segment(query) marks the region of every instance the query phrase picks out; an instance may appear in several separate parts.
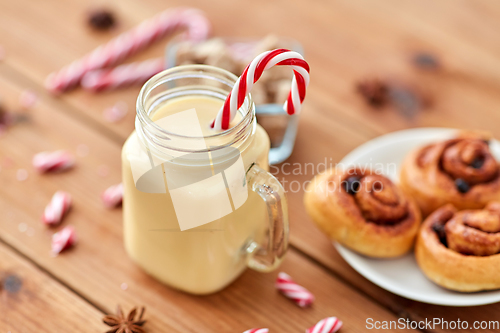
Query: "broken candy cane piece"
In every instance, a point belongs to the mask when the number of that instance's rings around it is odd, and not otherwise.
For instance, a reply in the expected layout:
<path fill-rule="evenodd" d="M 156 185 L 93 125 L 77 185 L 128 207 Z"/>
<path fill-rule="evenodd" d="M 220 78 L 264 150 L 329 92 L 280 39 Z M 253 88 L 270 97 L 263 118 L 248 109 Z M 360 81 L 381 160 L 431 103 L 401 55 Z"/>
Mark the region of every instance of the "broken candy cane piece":
<path fill-rule="evenodd" d="M 63 251 L 68 249 L 73 246 L 76 242 L 76 234 L 74 228 L 70 226 L 67 226 L 52 236 L 52 254 L 57 255 Z"/>
<path fill-rule="evenodd" d="M 105 206 L 109 208 L 113 208 L 118 206 L 122 203 L 123 197 L 123 184 L 122 183 L 115 185 L 111 186 L 104 191 L 101 197 L 103 202 Z"/>
<path fill-rule="evenodd" d="M 314 295 L 309 291 L 305 288 L 297 284 L 288 274 L 282 272 L 278 274 L 276 282 L 276 288 L 287 297 L 294 301 L 295 303 L 301 307 L 305 307 L 311 305 L 314 300 Z"/>
<path fill-rule="evenodd" d="M 42 173 L 51 172 L 58 172 L 66 170 L 70 168 L 74 165 L 74 159 L 72 155 L 66 151 L 62 150 L 59 150 L 51 152 L 41 152 L 35 155 L 34 156 L 32 162 L 36 170 Z"/>
<path fill-rule="evenodd" d="M 43 223 L 50 226 L 55 226 L 61 224 L 62 220 L 71 207 L 72 201 L 71 195 L 66 192 L 62 191 L 57 191 L 53 196 L 50 202 L 46 207 L 42 219 Z"/>
<path fill-rule="evenodd" d="M 342 327 L 343 323 L 335 317 L 329 317 L 319 321 L 317 324 L 306 330 L 306 333 L 334 333 L 336 332 Z"/>

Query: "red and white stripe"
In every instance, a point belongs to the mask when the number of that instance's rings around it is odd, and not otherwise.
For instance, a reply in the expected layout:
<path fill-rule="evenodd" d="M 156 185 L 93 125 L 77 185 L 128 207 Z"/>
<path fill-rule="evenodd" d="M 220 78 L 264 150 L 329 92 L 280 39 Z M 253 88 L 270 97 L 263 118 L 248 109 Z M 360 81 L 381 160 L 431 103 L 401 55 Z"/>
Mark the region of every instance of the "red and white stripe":
<path fill-rule="evenodd" d="M 81 58 L 75 61 L 58 71 L 49 75 L 46 80 L 45 85 L 47 89 L 54 93 L 59 93 L 67 90 L 79 84 L 83 76 L 88 72 L 94 70 L 112 66 L 120 62 L 157 41 L 161 38 L 181 28 L 187 29 L 187 37 L 194 41 L 201 41 L 206 39 L 210 32 L 210 22 L 201 11 L 191 8 L 177 8 L 175 9 L 167 10 L 144 22 L 131 30 L 120 35 Z"/>
<path fill-rule="evenodd" d="M 104 191 L 101 196 L 103 202 L 105 206 L 109 208 L 113 208 L 118 206 L 122 204 L 123 198 L 123 192 L 124 192 L 122 183 L 119 184 L 111 186 Z"/>
<path fill-rule="evenodd" d="M 262 75 L 264 71 L 274 66 L 288 66 L 292 68 L 294 73 L 290 92 L 287 100 L 284 105 L 284 109 L 291 115 L 299 112 L 306 93 L 306 88 L 309 84 L 310 77 L 308 64 L 299 53 L 285 49 L 277 49 L 264 52 L 259 55 L 247 66 L 242 74 L 238 79 L 227 97 L 223 106 L 217 115 L 211 126 L 216 130 L 225 130 L 229 128 L 229 124 L 234 118 L 238 109 L 242 106 L 246 96 L 250 91 L 253 85 Z"/>
<path fill-rule="evenodd" d="M 306 330 L 306 333 L 333 333 L 338 331 L 342 327 L 343 323 L 335 317 L 329 317 L 319 321 L 317 324 Z"/>
<path fill-rule="evenodd" d="M 57 191 L 53 196 L 50 202 L 46 207 L 42 219 L 43 223 L 50 226 L 54 226 L 59 225 L 66 214 L 67 214 L 71 207 L 72 201 L 71 195 L 66 192 L 62 191 Z"/>
<path fill-rule="evenodd" d="M 276 282 L 276 288 L 287 297 L 294 301 L 298 305 L 301 307 L 306 307 L 310 305 L 314 302 L 314 295 L 310 291 L 294 282 L 290 276 L 286 273 L 280 272 L 278 275 Z"/>
<path fill-rule="evenodd" d="M 73 167 L 75 161 L 73 156 L 68 152 L 64 150 L 58 150 L 51 152 L 42 152 L 35 154 L 32 160 L 32 164 L 36 170 L 42 173 L 51 172 L 58 172 L 66 170 Z"/>
<path fill-rule="evenodd" d="M 165 69 L 165 63 L 163 57 L 154 59 L 126 64 L 109 69 L 94 70 L 85 74 L 82 79 L 81 84 L 84 89 L 90 90 L 96 92 L 115 89 L 135 85 L 142 85 L 151 77 Z"/>
<path fill-rule="evenodd" d="M 254 328 L 252 329 L 246 330 L 246 331 L 242 333 L 268 333 L 269 329 L 267 328 Z"/>
<path fill-rule="evenodd" d="M 54 256 L 69 248 L 73 246 L 76 242 L 76 233 L 73 227 L 67 226 L 52 236 L 52 252 Z"/>

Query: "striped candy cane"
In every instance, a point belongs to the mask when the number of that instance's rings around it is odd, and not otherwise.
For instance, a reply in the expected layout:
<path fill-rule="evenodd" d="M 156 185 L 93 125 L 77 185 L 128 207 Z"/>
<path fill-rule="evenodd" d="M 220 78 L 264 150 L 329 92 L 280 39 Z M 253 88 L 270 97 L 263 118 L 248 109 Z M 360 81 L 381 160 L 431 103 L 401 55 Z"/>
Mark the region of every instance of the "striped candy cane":
<path fill-rule="evenodd" d="M 154 59 L 117 66 L 116 68 L 95 70 L 89 72 L 84 75 L 82 79 L 81 84 L 84 89 L 90 90 L 95 92 L 114 89 L 134 85 L 141 85 L 154 75 L 165 69 L 165 64 L 163 58 Z"/>
<path fill-rule="evenodd" d="M 52 236 L 52 242 L 51 246 L 53 255 L 56 255 L 69 248 L 73 246 L 76 242 L 76 233 L 73 227 L 67 226 Z"/>
<path fill-rule="evenodd" d="M 306 333 L 334 333 L 338 331 L 342 327 L 343 323 L 335 317 L 329 317 L 319 321 L 317 324 L 306 330 Z"/>
<path fill-rule="evenodd" d="M 111 186 L 104 191 L 101 197 L 103 202 L 105 206 L 109 208 L 113 208 L 116 207 L 122 203 L 123 197 L 123 184 L 122 183 L 115 185 Z"/>
<path fill-rule="evenodd" d="M 281 292 L 287 297 L 291 299 L 298 305 L 301 307 L 305 307 L 311 305 L 314 300 L 314 295 L 305 288 L 299 285 L 295 282 L 292 279 L 287 273 L 280 272 L 276 281 L 276 288 Z"/>
<path fill-rule="evenodd" d="M 268 328 L 252 328 L 254 329 L 250 329 L 244 332 L 245 333 L 268 333 Z"/>
<path fill-rule="evenodd" d="M 52 172 L 60 172 L 66 170 L 70 168 L 74 165 L 74 157 L 68 152 L 64 150 L 58 150 L 51 152 L 42 152 L 35 154 L 33 158 L 32 163 L 35 169 L 41 173 Z"/>
<path fill-rule="evenodd" d="M 42 219 L 43 223 L 50 226 L 55 226 L 61 223 L 63 218 L 67 213 L 71 207 L 72 201 L 71 195 L 66 192 L 62 191 L 57 191 L 53 196 L 50 202 L 46 207 Z"/>
<path fill-rule="evenodd" d="M 157 41 L 161 38 L 181 28 L 186 28 L 188 38 L 194 41 L 200 41 L 206 39 L 210 32 L 210 23 L 201 11 L 191 8 L 179 8 L 165 11 L 150 19 L 145 21 L 138 26 L 129 31 L 122 34 L 96 49 L 82 58 L 75 61 L 57 72 L 50 74 L 47 78 L 45 84 L 47 89 L 54 93 L 59 93 L 69 89 L 77 85 L 85 74 L 90 71 L 107 67 L 114 65 L 120 62 Z"/>
<path fill-rule="evenodd" d="M 238 109 L 241 107 L 247 94 L 250 92 L 253 85 L 262 75 L 264 71 L 274 66 L 288 66 L 292 68 L 294 73 L 290 92 L 287 100 L 284 105 L 284 109 L 291 115 L 300 111 L 301 105 L 305 97 L 306 89 L 309 83 L 309 65 L 299 53 L 284 49 L 278 49 L 264 52 L 259 55 L 247 66 L 242 74 L 238 79 L 227 97 L 223 106 L 210 126 L 216 130 L 225 130 L 229 128 L 229 124 L 234 118 Z"/>

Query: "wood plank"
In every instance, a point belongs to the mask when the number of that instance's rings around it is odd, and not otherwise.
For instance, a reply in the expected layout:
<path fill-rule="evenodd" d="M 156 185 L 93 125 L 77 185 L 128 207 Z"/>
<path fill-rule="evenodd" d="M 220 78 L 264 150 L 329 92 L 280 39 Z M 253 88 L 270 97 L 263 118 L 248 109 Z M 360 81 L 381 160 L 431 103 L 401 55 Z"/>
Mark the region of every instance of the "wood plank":
<path fill-rule="evenodd" d="M 104 331 L 105 326 L 102 322 L 102 313 L 66 287 L 62 285 L 30 262 L 0 242 L 0 331 L 5 332 L 95 332 Z"/>
<path fill-rule="evenodd" d="M 194 1 L 213 18 L 216 33 L 243 36 L 262 35 L 270 31 L 297 38 L 303 42 L 313 70 L 312 83 L 300 126 L 297 148 L 290 163 L 321 162 L 325 157 L 338 161 L 342 156 L 360 143 L 383 132 L 413 126 L 444 126 L 482 128 L 490 130 L 498 137 L 500 133 L 496 125 L 499 115 L 495 112 L 499 96 L 498 36 L 499 10 L 494 1 L 461 2 L 451 1 L 432 2 L 428 1 L 411 2 L 382 1 L 375 3 L 356 1 L 338 1 L 333 3 L 287 2 L 287 15 L 276 17 L 275 13 L 285 6 L 283 1 L 268 2 L 260 1 L 239 15 L 239 24 L 235 26 L 227 18 L 239 12 L 239 2 L 220 2 L 221 6 Z M 76 25 L 87 6 L 85 2 L 73 0 L 62 5 L 53 1 L 47 1 L 42 5 L 22 2 L 0 2 L 0 10 L 6 17 L 0 21 L 0 30 L 7 38 L 3 42 L 9 55 L 4 65 L 22 73 L 39 87 L 46 74 L 72 60 L 103 41 L 106 37 L 88 33 L 83 26 Z M 428 317 L 433 314 L 422 304 L 404 301 L 377 288 L 352 271 L 337 255 L 326 238 L 321 235 L 309 221 L 303 210 L 301 193 L 290 193 L 293 245 L 323 263 L 345 279 L 401 313 L 408 311 L 418 316 Z M 353 90 L 354 82 L 370 75 L 392 76 L 427 86 L 435 96 L 435 103 L 432 109 L 421 113 L 414 119 L 408 119 L 390 110 L 374 111 L 365 106 Z M 131 114 L 121 124 L 111 125 L 102 122 L 101 110 L 118 99 L 124 99 L 132 106 L 138 89 L 93 96 L 79 90 L 61 98 L 69 106 L 66 111 L 80 114 L 109 129 L 123 140 L 133 127 Z M 124 29 L 164 8 L 164 2 L 152 1 L 147 5 L 131 1 L 113 2 L 123 15 L 124 23 L 120 29 Z M 438 55 L 445 65 L 445 70 L 437 74 L 425 74 L 415 71 L 409 64 L 408 60 L 414 50 L 428 50 Z M 488 306 L 483 308 L 465 309 L 446 309 L 448 319 L 464 315 L 489 319 L 498 306 Z M 296 180 L 302 183 L 313 175 L 296 176 L 288 175 L 284 178 L 289 183 Z M 145 52 L 142 57 L 161 54 L 161 47 Z M 92 166 L 94 173 L 101 160 L 96 158 Z M 69 145 L 72 149 L 79 143 L 74 139 Z M 61 17 L 58 12 L 69 13 Z M 43 22 L 55 22 L 49 26 Z M 33 140 L 33 144 L 44 145 Z"/>
<path fill-rule="evenodd" d="M 106 210 L 100 201 L 99 194 L 107 185 L 120 181 L 119 145 L 87 127 L 60 110 L 48 106 L 42 101 L 32 113 L 32 122 L 14 127 L 1 139 L 0 160 L 4 164 L 0 174 L 0 211 L 5 212 L 6 218 L 0 225 L 0 238 L 18 250 L 100 308 L 110 311 L 119 303 L 127 309 L 135 305 L 145 305 L 148 309 L 148 329 L 152 331 L 199 332 L 241 331 L 256 326 L 264 326 L 276 331 L 298 331 L 308 327 L 325 316 L 336 315 L 345 321 L 346 331 L 360 332 L 364 330 L 366 317 L 378 320 L 396 320 L 395 316 L 372 300 L 332 276 L 326 271 L 292 249 L 281 268 L 309 288 L 318 298 L 311 309 L 301 309 L 275 291 L 274 284 L 277 273 L 265 274 L 248 271 L 227 289 L 215 295 L 200 297 L 192 296 L 167 288 L 140 270 L 127 256 L 123 248 L 121 217 L 121 210 Z M 40 221 L 40 214 L 53 193 L 60 188 L 73 194 L 74 207 L 63 223 L 74 226 L 78 234 L 79 242 L 75 248 L 54 258 L 49 254 L 50 238 L 54 230 L 48 230 Z M 47 175 L 37 175 L 30 166 L 33 154 L 41 150 L 63 148 L 75 152 L 79 144 L 87 145 L 89 152 L 88 156 L 78 158 L 76 168 L 67 173 Z M 8 97 L 7 104 L 13 104 L 21 89 L 2 78 L 0 72 L 0 88 Z M 16 173 L 22 167 L 30 173 L 28 179 L 20 182 L 16 180 Z M 100 165 L 107 165 L 111 173 L 105 177 L 100 177 L 97 172 Z M 125 291 L 121 289 L 122 282 L 129 286 Z"/>
<path fill-rule="evenodd" d="M 320 87 L 330 87 L 333 96 L 329 96 L 324 90 L 315 90 L 308 97 L 316 117 L 321 110 L 350 110 L 359 120 L 347 123 L 348 127 L 367 122 L 373 123 L 375 130 L 386 131 L 408 126 L 445 126 L 463 128 L 478 128 L 490 130 L 498 137 L 498 127 L 488 123 L 497 117 L 497 113 L 486 110 L 488 105 L 494 111 L 496 103 L 491 97 L 498 92 L 500 75 L 492 64 L 494 55 L 498 53 L 498 36 L 491 36 L 490 42 L 484 42 L 485 35 L 478 31 L 467 33 L 467 38 L 452 32 L 453 28 L 459 26 L 462 32 L 464 26 L 476 29 L 494 29 L 498 26 L 499 9 L 490 2 L 478 2 L 474 5 L 464 4 L 448 7 L 449 2 L 442 1 L 435 5 L 427 2 L 394 2 L 360 3 L 352 1 L 352 5 L 357 11 L 335 18 L 363 25 L 360 29 L 370 29 L 374 35 L 384 36 L 383 40 L 374 40 L 361 35 L 348 41 L 352 43 L 378 43 L 378 50 L 361 52 L 352 48 L 350 56 L 362 58 L 356 60 L 357 67 L 362 69 L 345 81 L 351 82 L 365 73 L 385 74 L 410 78 L 418 82 L 429 83 L 440 95 L 432 109 L 421 114 L 416 119 L 403 122 L 396 120 L 390 110 L 373 111 L 368 109 L 347 90 L 353 87 L 332 86 L 324 77 Z M 479 320 L 492 320 L 499 305 L 459 308 L 441 307 L 410 301 L 386 292 L 370 283 L 353 270 L 340 256 L 328 240 L 309 219 L 302 206 L 303 193 L 296 193 L 289 188 L 288 196 L 292 213 L 292 244 L 332 270 L 339 276 L 403 316 L 409 316 L 417 320 L 436 317 L 452 320 L 459 318 Z M 303 166 L 311 161 L 315 165 L 331 158 L 336 162 L 358 144 L 349 142 L 351 134 L 342 143 L 331 138 L 323 144 L 323 135 L 329 125 L 322 117 L 316 122 L 307 115 L 302 120 L 301 135 L 294 153 L 288 162 L 292 165 L 282 168 L 288 173 L 294 170 L 294 163 Z M 445 66 L 445 72 L 436 74 L 419 73 L 411 68 L 407 61 L 413 50 L 430 50 L 440 56 Z M 308 171 L 305 175 L 286 175 L 282 172 L 277 176 L 289 184 L 294 180 L 302 184 L 312 177 Z M 400 35 L 397 44 L 388 28 L 398 20 L 397 29 Z M 424 39 L 419 29 L 430 30 Z M 332 107 L 320 109 L 323 103 L 329 103 Z M 464 59 L 462 51 L 470 54 L 469 60 Z M 415 31 L 409 31 L 408 21 L 414 26 Z M 344 98 L 337 99 L 340 88 Z M 356 132 L 359 136 L 364 129 L 360 127 Z M 473 36 L 477 36 L 482 42 L 475 42 Z M 476 24 L 478 18 L 484 19 L 481 24 Z M 483 93 L 475 93 L 480 89 L 485 89 Z M 474 54 L 481 54 L 481 61 Z M 431 34 L 439 37 L 440 43 Z M 333 50 L 324 54 L 334 54 Z M 361 11 L 366 13 L 360 18 Z"/>
<path fill-rule="evenodd" d="M 303 42 L 312 68 L 312 83 L 309 90 L 323 96 L 318 109 L 312 110 L 306 106 L 303 116 L 314 120 L 318 111 L 336 121 L 347 122 L 361 131 L 371 130 L 379 133 L 411 126 L 431 126 L 478 127 L 490 130 L 499 135 L 500 131 L 494 125 L 500 117 L 494 110 L 499 101 L 499 60 L 495 53 L 499 40 L 498 34 L 491 33 L 499 30 L 498 9 L 493 1 L 457 2 L 448 0 L 437 3 L 428 0 L 415 3 L 411 1 L 397 2 L 387 0 L 375 3 L 363 1 L 338 1 L 330 3 L 295 1 L 260 1 L 241 12 L 239 3 L 220 0 L 211 4 L 198 0 L 191 4 L 205 10 L 214 23 L 214 34 L 219 35 L 246 36 L 262 36 L 270 32 L 293 37 Z M 72 0 L 62 4 L 55 0 L 36 3 L 21 0 L 0 2 L 0 9 L 5 17 L 0 23 L 0 31 L 5 38 L 1 41 L 8 53 L 6 63 L 41 85 L 46 75 L 84 54 L 109 38 L 133 26 L 142 20 L 165 8 L 164 1 L 152 0 L 146 4 L 134 0 L 114 1 L 109 4 L 117 10 L 121 21 L 119 28 L 110 33 L 99 34 L 90 32 L 83 22 L 84 14 L 89 7 L 86 1 Z M 411 119 L 405 117 L 392 110 L 374 111 L 367 107 L 353 89 L 357 80 L 374 75 L 395 77 L 425 88 L 433 96 L 434 106 Z M 132 112 L 121 124 L 105 124 L 101 110 L 122 98 L 132 109 L 138 89 L 131 89 L 96 96 L 79 90 L 61 97 L 79 111 L 125 138 L 133 127 Z M 439 56 L 444 65 L 444 70 L 434 74 L 420 73 L 411 66 L 409 60 L 413 52 L 421 50 L 431 52 Z M 132 59 L 139 59 L 161 55 L 166 41 Z M 226 18 L 238 15 L 238 26 Z M 272 14 L 287 7 L 286 16 Z M 181 0 L 169 2 L 169 6 L 184 5 Z"/>

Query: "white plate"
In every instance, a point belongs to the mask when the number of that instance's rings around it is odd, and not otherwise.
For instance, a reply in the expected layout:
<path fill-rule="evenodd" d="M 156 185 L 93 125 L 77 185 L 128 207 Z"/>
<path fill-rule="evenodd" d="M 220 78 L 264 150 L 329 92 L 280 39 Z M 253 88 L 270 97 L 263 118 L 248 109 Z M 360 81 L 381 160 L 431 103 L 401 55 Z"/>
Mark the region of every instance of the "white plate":
<path fill-rule="evenodd" d="M 462 293 L 450 291 L 440 287 L 426 278 L 419 268 L 412 252 L 398 259 L 373 259 L 358 254 L 334 242 L 334 244 L 341 256 L 357 271 L 363 276 L 375 284 L 393 293 L 409 299 L 432 304 L 451 306 L 468 306 L 488 304 L 500 301 L 500 291 L 494 291 L 471 293 Z M 387 176 L 397 181 L 400 165 L 405 155 L 413 148 L 427 143 L 452 137 L 456 130 L 441 128 L 420 128 L 391 133 L 372 140 L 360 146 L 347 155 L 341 162 L 345 165 L 370 165 L 375 168 L 378 163 L 394 163 L 397 168 L 387 168 L 388 172 Z M 496 158 L 500 159 L 500 143 L 492 140 L 491 147 L 492 151 Z"/>

